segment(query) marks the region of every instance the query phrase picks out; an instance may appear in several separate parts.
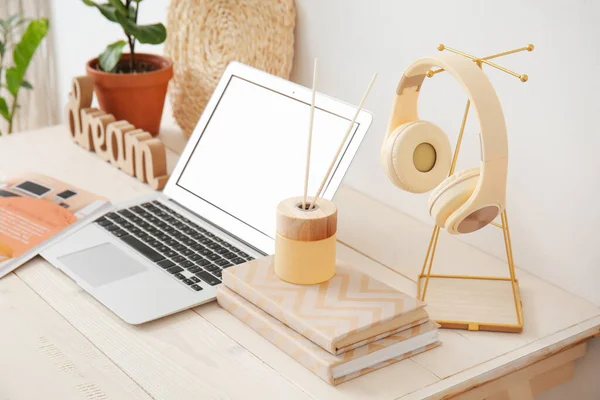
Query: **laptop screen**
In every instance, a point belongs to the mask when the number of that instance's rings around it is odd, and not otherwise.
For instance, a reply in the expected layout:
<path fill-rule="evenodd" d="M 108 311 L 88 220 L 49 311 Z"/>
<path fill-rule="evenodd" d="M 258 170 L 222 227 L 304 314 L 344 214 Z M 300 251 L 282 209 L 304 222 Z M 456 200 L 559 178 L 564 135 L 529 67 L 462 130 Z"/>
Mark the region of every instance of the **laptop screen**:
<path fill-rule="evenodd" d="M 274 238 L 276 207 L 281 200 L 303 194 L 308 137 L 310 103 L 306 103 L 237 76 L 232 75 L 219 101 L 183 169 L 176 184 L 181 188 L 225 212 L 264 235 Z M 348 127 L 350 120 L 322 109 L 315 108 L 308 195 L 314 196 Z M 355 123 L 352 135 L 357 131 L 359 123 Z M 345 148 L 336 162 L 336 167 L 344 153 Z"/>

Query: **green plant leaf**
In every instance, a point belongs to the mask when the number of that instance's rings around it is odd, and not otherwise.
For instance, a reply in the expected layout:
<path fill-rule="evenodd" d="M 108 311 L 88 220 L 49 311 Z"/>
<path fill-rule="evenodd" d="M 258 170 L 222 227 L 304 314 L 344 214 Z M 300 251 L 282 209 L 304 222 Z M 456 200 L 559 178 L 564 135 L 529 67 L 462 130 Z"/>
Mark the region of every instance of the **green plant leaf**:
<path fill-rule="evenodd" d="M 7 102 L 6 101 L 4 98 L 0 97 L 0 114 L 5 120 L 9 121 L 10 119 L 9 111 Z"/>
<path fill-rule="evenodd" d="M 121 0 L 108 0 L 108 1 L 115 9 L 118 13 L 124 16 L 126 16 L 128 15 L 128 11 L 126 7 Z"/>
<path fill-rule="evenodd" d="M 87 5 L 92 7 L 96 7 L 107 19 L 113 22 L 117 22 L 116 17 L 116 11 L 114 6 L 110 4 L 107 3 L 103 4 L 98 4 L 93 1 L 89 0 L 82 0 L 83 3 Z"/>
<path fill-rule="evenodd" d="M 4 54 L 5 50 L 5 45 L 1 40 L 0 42 L 0 56 Z"/>
<path fill-rule="evenodd" d="M 136 8 L 132 5 L 130 5 L 129 10 L 128 16 L 130 20 L 135 21 Z"/>
<path fill-rule="evenodd" d="M 25 80 L 22 81 L 20 86 L 26 89 L 31 89 L 29 90 L 33 89 L 33 87 L 30 82 L 29 82 Z"/>
<path fill-rule="evenodd" d="M 120 60 L 123 48 L 126 44 L 126 41 L 120 40 L 109 45 L 105 50 L 99 57 L 99 63 L 102 70 L 106 72 L 110 72 L 114 70 Z"/>
<path fill-rule="evenodd" d="M 13 51 L 13 58 L 14 66 L 10 68 L 6 72 L 6 85 L 9 92 L 16 98 L 19 89 L 23 80 L 26 71 L 36 50 L 48 31 L 49 24 L 47 18 L 40 18 L 30 22 L 20 41 L 15 47 Z"/>
<path fill-rule="evenodd" d="M 0 20 L 0 24 L 3 28 L 8 29 L 13 22 L 18 18 L 19 14 L 14 14 L 5 20 Z"/>
<path fill-rule="evenodd" d="M 116 14 L 117 21 L 119 22 L 127 34 L 134 36 L 140 43 L 159 44 L 165 42 L 167 33 L 165 27 L 162 23 L 158 23 L 149 25 L 137 25 L 131 20 L 119 14 Z"/>

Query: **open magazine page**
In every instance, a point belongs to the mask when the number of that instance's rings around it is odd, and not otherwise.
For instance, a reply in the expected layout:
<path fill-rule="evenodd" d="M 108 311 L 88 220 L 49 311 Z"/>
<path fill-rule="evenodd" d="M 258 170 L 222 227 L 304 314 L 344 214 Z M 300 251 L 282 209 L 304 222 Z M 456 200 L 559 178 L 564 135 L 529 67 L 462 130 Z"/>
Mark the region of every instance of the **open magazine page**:
<path fill-rule="evenodd" d="M 14 178 L 0 184 L 0 277 L 4 275 L 37 254 L 45 242 L 52 238 L 69 226 L 95 213 L 109 204 L 107 199 L 53 178 L 38 173 L 30 173 Z"/>

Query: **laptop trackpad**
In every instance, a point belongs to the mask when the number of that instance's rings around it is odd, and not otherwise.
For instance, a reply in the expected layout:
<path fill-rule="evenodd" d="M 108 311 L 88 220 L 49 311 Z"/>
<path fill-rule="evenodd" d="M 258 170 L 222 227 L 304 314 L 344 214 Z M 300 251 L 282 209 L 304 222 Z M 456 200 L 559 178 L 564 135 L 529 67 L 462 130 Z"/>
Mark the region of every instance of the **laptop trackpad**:
<path fill-rule="evenodd" d="M 91 286 L 96 287 L 129 277 L 142 272 L 148 268 L 128 255 L 116 246 L 110 243 L 106 243 L 101 245 L 74 253 L 59 257 L 58 260 Z"/>

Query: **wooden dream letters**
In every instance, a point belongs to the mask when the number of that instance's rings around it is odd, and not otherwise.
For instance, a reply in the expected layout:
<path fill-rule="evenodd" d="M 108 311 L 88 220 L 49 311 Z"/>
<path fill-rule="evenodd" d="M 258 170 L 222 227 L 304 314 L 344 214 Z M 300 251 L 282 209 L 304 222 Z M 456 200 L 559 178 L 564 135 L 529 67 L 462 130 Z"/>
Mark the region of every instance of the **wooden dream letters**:
<path fill-rule="evenodd" d="M 91 78 L 86 76 L 73 78 L 73 87 L 66 106 L 67 119 L 72 137 L 79 145 L 88 150 L 96 152 L 99 157 L 119 168 L 126 173 L 148 184 L 157 191 L 163 188 L 168 180 L 165 145 L 158 139 L 152 137 L 149 133 L 135 127 L 127 121 L 116 121 L 114 116 L 91 106 L 93 95 L 93 82 Z"/>

